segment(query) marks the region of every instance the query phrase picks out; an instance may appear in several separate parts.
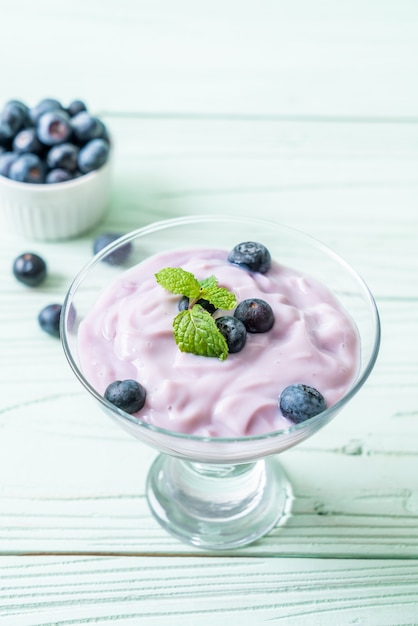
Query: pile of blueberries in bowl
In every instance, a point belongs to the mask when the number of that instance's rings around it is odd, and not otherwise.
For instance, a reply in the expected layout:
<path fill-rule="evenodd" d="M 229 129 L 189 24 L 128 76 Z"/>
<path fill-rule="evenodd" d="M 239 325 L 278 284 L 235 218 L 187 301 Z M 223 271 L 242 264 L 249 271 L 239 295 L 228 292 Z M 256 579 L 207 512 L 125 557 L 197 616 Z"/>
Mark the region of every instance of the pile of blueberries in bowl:
<path fill-rule="evenodd" d="M 111 166 L 114 142 L 110 140 L 108 129 L 102 120 L 90 112 L 83 100 L 73 100 L 67 107 L 55 98 L 46 98 L 31 107 L 20 100 L 9 100 L 0 110 L 0 228 L 31 240 L 54 241 L 70 238 L 86 232 L 101 221 L 108 208 L 111 191 Z"/>
<path fill-rule="evenodd" d="M 99 118 L 91 114 L 82 100 L 74 100 L 65 108 L 58 99 L 46 98 L 31 108 L 19 100 L 9 100 L 4 106 L 0 114 L 0 175 L 15 181 L 36 184 L 65 182 L 96 170 L 105 164 L 109 158 L 110 142 L 106 126 Z"/>

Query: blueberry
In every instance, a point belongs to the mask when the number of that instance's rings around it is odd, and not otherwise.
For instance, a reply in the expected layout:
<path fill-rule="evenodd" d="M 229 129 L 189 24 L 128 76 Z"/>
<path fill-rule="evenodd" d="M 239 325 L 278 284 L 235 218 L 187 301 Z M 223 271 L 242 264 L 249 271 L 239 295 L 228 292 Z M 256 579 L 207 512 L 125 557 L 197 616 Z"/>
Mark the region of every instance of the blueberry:
<path fill-rule="evenodd" d="M 84 147 L 80 149 L 78 160 L 78 166 L 80 171 L 85 174 L 95 170 L 105 164 L 108 159 L 109 153 L 109 144 L 103 139 L 93 139 L 87 143 Z"/>
<path fill-rule="evenodd" d="M 13 264 L 13 273 L 17 280 L 28 286 L 33 287 L 39 285 L 45 278 L 47 274 L 47 267 L 45 261 L 37 254 L 27 252 L 20 255 L 16 258 Z"/>
<path fill-rule="evenodd" d="M 270 269 L 271 263 L 271 255 L 267 248 L 263 245 L 257 242 L 247 241 L 236 245 L 229 254 L 228 261 L 243 268 L 254 272 L 265 273 Z"/>
<path fill-rule="evenodd" d="M 25 126 L 28 120 L 28 110 L 26 106 L 21 102 L 16 100 L 12 100 L 7 102 L 2 111 L 1 116 L 1 121 L 8 124 L 14 135 Z"/>
<path fill-rule="evenodd" d="M 62 110 L 53 110 L 42 114 L 38 119 L 37 128 L 37 134 L 40 141 L 47 146 L 51 146 L 66 142 L 70 137 L 72 133 L 72 129 L 69 116 Z"/>
<path fill-rule="evenodd" d="M 71 102 L 66 109 L 67 113 L 72 117 L 73 117 L 79 113 L 87 110 L 85 103 L 81 100 L 76 99 Z"/>
<path fill-rule="evenodd" d="M 9 176 L 9 171 L 12 164 L 17 160 L 18 156 L 15 152 L 3 152 L 0 156 L 0 175 L 7 177 Z"/>
<path fill-rule="evenodd" d="M 14 137 L 14 133 L 11 127 L 7 123 L 0 120 L 0 146 L 8 150 L 12 147 L 13 137 Z"/>
<path fill-rule="evenodd" d="M 247 332 L 244 324 L 237 318 L 233 316 L 229 316 L 225 315 L 220 317 L 215 320 L 217 326 L 219 330 L 224 337 L 227 343 L 229 352 L 232 353 L 236 353 L 243 349 L 246 343 Z"/>
<path fill-rule="evenodd" d="M 280 409 L 283 415 L 296 423 L 302 422 L 322 412 L 327 408 L 325 400 L 321 393 L 314 388 L 303 384 L 293 384 L 285 388 L 281 394 L 279 402 Z"/>
<path fill-rule="evenodd" d="M 57 99 L 49 98 L 43 99 L 36 105 L 29 110 L 29 114 L 32 124 L 35 125 L 38 123 L 39 119 L 44 113 L 54 111 L 62 111 L 63 109 L 62 105 Z"/>
<path fill-rule="evenodd" d="M 118 408 L 130 414 L 135 413 L 143 408 L 146 398 L 146 389 L 139 383 L 137 381 L 128 379 L 129 380 L 117 381 L 110 384 L 105 391 L 104 397 L 107 400 Z"/>
<path fill-rule="evenodd" d="M 106 137 L 106 128 L 102 121 L 96 117 L 91 115 L 86 111 L 82 111 L 71 119 L 71 122 L 75 138 L 80 145 L 86 144 L 88 142 L 93 139 L 102 138 Z"/>
<path fill-rule="evenodd" d="M 43 151 L 44 148 L 40 142 L 37 136 L 36 132 L 34 128 L 27 128 L 22 130 L 17 133 L 13 140 L 13 150 L 19 154 L 28 153 L 28 152 L 40 155 Z"/>
<path fill-rule="evenodd" d="M 269 331 L 272 327 L 274 323 L 274 314 L 270 305 L 266 301 L 256 298 L 251 299 L 246 299 L 239 303 L 235 310 L 234 315 L 237 318 L 243 323 L 247 331 L 251 333 L 263 333 Z"/>
<path fill-rule="evenodd" d="M 207 300 L 205 299 L 201 299 L 197 300 L 196 304 L 198 304 L 212 315 L 216 310 L 217 310 L 215 306 Z M 183 295 L 178 304 L 178 310 L 180 311 L 187 310 L 189 307 L 189 303 L 190 301 L 188 297 L 184 296 Z"/>
<path fill-rule="evenodd" d="M 68 181 L 74 179 L 74 173 L 68 171 L 62 168 L 56 168 L 49 171 L 46 176 L 45 181 L 46 184 L 54 184 Z"/>
<path fill-rule="evenodd" d="M 0 112 L 0 156 L 5 157 L 0 160 L 0 175 L 22 182 L 31 183 L 56 183 L 76 178 L 99 168 L 108 160 L 110 149 L 110 142 L 106 126 L 99 118 L 90 115 L 84 102 L 78 99 L 71 101 L 66 109 L 58 99 L 46 98 L 31 108 L 19 100 L 9 100 Z M 18 159 L 18 155 L 32 155 L 23 161 Z M 34 160 L 34 154 L 40 158 L 41 162 Z M 85 149 L 80 157 L 80 147 Z"/>
<path fill-rule="evenodd" d="M 15 106 L 21 109 L 22 112 L 25 125 L 30 124 L 30 112 L 29 108 L 26 103 L 20 100 L 16 99 L 12 99 L 7 102 L 3 110 L 8 108 L 6 107 L 11 106 Z"/>
<path fill-rule="evenodd" d="M 31 153 L 21 154 L 10 166 L 9 171 L 9 178 L 19 182 L 38 184 L 43 183 L 45 179 L 45 170 L 44 165 L 39 156 Z"/>
<path fill-rule="evenodd" d="M 62 307 L 60 304 L 50 304 L 43 308 L 40 312 L 38 316 L 38 321 L 40 326 L 42 330 L 51 335 L 56 337 L 60 337 L 60 319 Z"/>
<path fill-rule="evenodd" d="M 74 172 L 77 168 L 77 161 L 79 152 L 79 148 L 71 143 L 67 142 L 51 147 L 46 158 L 47 164 L 50 169 L 61 168 Z"/>
<path fill-rule="evenodd" d="M 102 261 L 103 261 L 111 265 L 120 265 L 127 259 L 132 249 L 132 244 L 128 241 L 127 243 L 119 247 L 110 253 L 103 257 Z M 93 243 L 93 253 L 96 254 L 108 245 L 120 238 L 123 235 L 119 233 L 103 233 L 96 238 Z"/>

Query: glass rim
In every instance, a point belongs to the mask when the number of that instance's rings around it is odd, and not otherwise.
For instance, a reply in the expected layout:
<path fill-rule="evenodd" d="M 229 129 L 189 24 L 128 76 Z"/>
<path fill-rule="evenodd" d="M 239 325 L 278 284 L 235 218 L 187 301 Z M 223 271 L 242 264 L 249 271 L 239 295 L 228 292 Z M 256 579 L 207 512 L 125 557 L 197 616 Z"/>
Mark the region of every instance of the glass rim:
<path fill-rule="evenodd" d="M 351 264 L 324 243 L 301 230 L 273 220 L 225 215 L 220 216 L 200 214 L 195 216 L 185 216 L 156 221 L 131 231 L 109 244 L 94 256 L 76 275 L 67 291 L 63 302 L 60 323 L 60 336 L 65 355 L 75 375 L 87 391 L 109 412 L 134 426 L 147 432 L 185 442 L 201 443 L 234 444 L 240 443 L 247 444 L 275 439 L 281 436 L 296 433 L 305 429 L 307 425 L 313 426 L 317 423 L 326 422 L 328 417 L 337 412 L 360 390 L 372 371 L 380 349 L 381 333 L 380 317 L 376 302 L 367 284 Z M 374 335 L 373 346 L 367 361 L 352 385 L 342 398 L 320 413 L 302 422 L 293 424 L 288 427 L 258 435 L 219 437 L 196 435 L 165 429 L 146 422 L 123 411 L 105 399 L 89 382 L 84 376 L 74 358 L 67 337 L 67 322 L 73 297 L 91 269 L 101 262 L 103 258 L 121 246 L 141 237 L 176 226 L 203 223 L 207 222 L 242 223 L 279 228 L 300 237 L 308 240 L 328 256 L 333 258 L 352 275 L 361 287 L 368 302 L 374 327 Z"/>

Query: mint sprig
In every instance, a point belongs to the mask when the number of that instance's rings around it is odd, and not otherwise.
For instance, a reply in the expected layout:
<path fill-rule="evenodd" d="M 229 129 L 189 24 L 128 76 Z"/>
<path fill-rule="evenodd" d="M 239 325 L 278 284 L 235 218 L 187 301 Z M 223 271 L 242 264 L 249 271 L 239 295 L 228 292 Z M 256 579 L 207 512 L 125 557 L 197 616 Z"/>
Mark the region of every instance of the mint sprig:
<path fill-rule="evenodd" d="M 199 297 L 208 301 L 217 308 L 225 310 L 229 310 L 233 308 L 237 305 L 235 295 L 225 288 L 219 286 L 217 280 L 213 275 L 207 279 L 200 281 L 200 285 L 201 289 Z"/>
<path fill-rule="evenodd" d="M 221 360 L 225 360 L 228 355 L 228 347 L 225 339 L 218 329 L 214 320 L 209 312 L 204 309 L 199 304 L 195 304 L 192 308 L 182 311 L 174 318 L 173 325 L 174 336 L 177 344 L 180 350 L 202 356 L 211 357 L 217 357 Z"/>
<path fill-rule="evenodd" d="M 200 296 L 201 286 L 198 280 L 194 276 L 193 274 L 181 268 L 173 268 L 169 267 L 161 270 L 155 275 L 158 283 L 167 290 L 175 294 L 184 295 L 191 299 L 198 299 Z"/>
<path fill-rule="evenodd" d="M 173 268 L 169 267 L 161 270 L 155 275 L 158 283 L 165 289 L 175 294 L 186 296 L 189 300 L 189 308 L 178 313 L 173 322 L 173 330 L 175 341 L 181 351 L 209 357 L 216 357 L 224 361 L 228 355 L 228 345 L 211 314 L 198 304 L 198 300 L 205 299 L 218 309 L 228 310 L 234 308 L 237 303 L 235 295 L 225 288 L 219 286 L 215 275 L 199 281 L 192 273 L 177 267 Z"/>

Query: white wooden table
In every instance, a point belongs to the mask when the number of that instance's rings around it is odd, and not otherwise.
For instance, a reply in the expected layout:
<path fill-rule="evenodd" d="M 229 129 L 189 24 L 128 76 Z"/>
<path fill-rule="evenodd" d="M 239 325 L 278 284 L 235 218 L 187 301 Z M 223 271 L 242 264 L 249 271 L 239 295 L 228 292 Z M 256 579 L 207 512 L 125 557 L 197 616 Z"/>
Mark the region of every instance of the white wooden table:
<path fill-rule="evenodd" d="M 48 95 L 66 102 L 80 96 L 107 122 L 116 142 L 112 203 L 106 221 L 88 235 L 63 243 L 35 243 L 0 232 L 0 623 L 9 626 L 104 624 L 190 625 L 243 624 L 410 626 L 418 623 L 418 4 L 412 0 L 354 0 L 350 3 L 301 0 L 213 0 L 209 4 L 190 0 L 120 0 L 116 3 L 13 0 L 2 5 L 0 48 L 2 99 L 20 98 L 32 104 Z M 383 340 L 378 364 L 364 389 L 328 427 L 302 445 L 283 454 L 281 460 L 294 486 L 295 500 L 290 522 L 247 549 L 217 555 L 186 547 L 168 536 L 152 519 L 144 498 L 145 473 L 156 453 L 120 430 L 88 399 L 70 371 L 59 342 L 43 334 L 37 324 L 37 312 L 49 302 L 61 301 L 73 276 L 91 256 L 92 238 L 104 230 L 127 231 L 158 219 L 198 213 L 255 214 L 301 228 L 329 244 L 357 268 L 373 290 L 382 316 Z M 51 272 L 46 284 L 30 291 L 14 280 L 10 267 L 15 256 L 28 249 L 42 254 Z"/>

